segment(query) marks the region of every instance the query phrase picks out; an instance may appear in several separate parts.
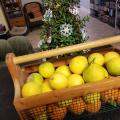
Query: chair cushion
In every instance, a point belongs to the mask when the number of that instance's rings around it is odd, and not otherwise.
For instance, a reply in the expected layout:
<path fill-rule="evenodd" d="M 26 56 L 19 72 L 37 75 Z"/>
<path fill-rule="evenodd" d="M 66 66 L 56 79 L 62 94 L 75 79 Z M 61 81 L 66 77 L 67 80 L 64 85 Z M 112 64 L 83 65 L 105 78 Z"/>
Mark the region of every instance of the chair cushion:
<path fill-rule="evenodd" d="M 22 27 L 15 27 L 17 26 L 13 27 L 11 31 L 10 30 L 10 34 L 14 36 L 15 35 L 24 35 L 27 31 L 27 27 L 26 26 Z"/>
<path fill-rule="evenodd" d="M 24 55 L 29 54 L 34 52 L 34 50 L 30 42 L 27 38 L 28 37 L 20 36 L 16 36 L 9 38 L 8 41 L 11 46 L 12 46 L 12 50 L 13 49 L 16 56 Z"/>

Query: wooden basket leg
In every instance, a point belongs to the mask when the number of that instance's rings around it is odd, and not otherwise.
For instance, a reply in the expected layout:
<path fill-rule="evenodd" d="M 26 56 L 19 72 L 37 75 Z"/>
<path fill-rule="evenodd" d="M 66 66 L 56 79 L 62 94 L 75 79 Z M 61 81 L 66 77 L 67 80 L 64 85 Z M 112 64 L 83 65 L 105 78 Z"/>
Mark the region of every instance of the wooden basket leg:
<path fill-rule="evenodd" d="M 15 98 L 19 97 L 18 98 L 20 97 L 20 83 L 18 79 L 19 77 L 17 70 L 18 68 L 17 67 L 13 62 L 13 57 L 16 56 L 12 53 L 8 53 L 10 54 L 7 54 L 6 59 L 6 63 L 8 67 L 8 69 L 10 73 L 14 83 L 14 87 L 17 87 L 14 89 L 18 91 L 16 92 L 15 90 Z"/>

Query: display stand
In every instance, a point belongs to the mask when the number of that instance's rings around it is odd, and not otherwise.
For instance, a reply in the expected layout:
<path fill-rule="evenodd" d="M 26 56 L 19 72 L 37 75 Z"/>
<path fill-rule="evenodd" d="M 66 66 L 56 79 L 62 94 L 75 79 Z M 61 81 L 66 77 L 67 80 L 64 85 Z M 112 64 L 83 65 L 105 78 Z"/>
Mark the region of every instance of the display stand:
<path fill-rule="evenodd" d="M 17 27 L 21 27 L 26 25 L 26 24 L 23 11 L 22 12 L 22 7 L 21 0 L 0 0 L 1 6 L 2 4 L 2 8 L 3 10 L 9 25 L 9 28 L 12 29 L 12 27 L 16 26 Z"/>
<path fill-rule="evenodd" d="M 119 14 L 120 10 L 120 5 L 119 0 L 116 0 L 116 10 L 115 15 L 116 13 L 115 18 L 115 34 L 120 34 L 120 28 L 119 30 L 117 23 L 118 25 L 118 20 L 120 13 Z"/>

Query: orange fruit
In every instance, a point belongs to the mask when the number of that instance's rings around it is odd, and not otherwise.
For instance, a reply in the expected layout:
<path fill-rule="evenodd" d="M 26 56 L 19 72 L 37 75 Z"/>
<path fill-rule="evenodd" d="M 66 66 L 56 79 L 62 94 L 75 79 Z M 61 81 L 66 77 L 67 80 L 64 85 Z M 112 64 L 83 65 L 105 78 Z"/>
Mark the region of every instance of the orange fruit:
<path fill-rule="evenodd" d="M 118 93 L 117 103 L 120 104 L 120 90 L 119 88 Z"/>
<path fill-rule="evenodd" d="M 29 110 L 27 114 L 28 114 L 33 118 L 34 118 L 41 115 L 41 114 L 46 113 L 46 106 L 39 106 L 41 107 L 36 107 L 32 109 Z"/>
<path fill-rule="evenodd" d="M 53 110 L 55 105 L 54 104 L 50 104 L 49 106 L 48 104 L 47 110 L 50 114 Z"/>
<path fill-rule="evenodd" d="M 72 103 L 68 108 L 69 111 L 75 114 L 80 114 L 84 112 L 85 110 L 86 105 L 82 98 L 75 98 L 77 99 L 73 99 Z"/>
<path fill-rule="evenodd" d="M 118 92 L 119 94 L 118 89 L 112 89 L 110 90 L 106 90 L 108 91 L 101 92 L 101 98 L 104 102 L 108 102 L 110 100 L 117 100 L 118 96 Z"/>
<path fill-rule="evenodd" d="M 51 120 L 60 120 L 64 118 L 66 116 L 67 112 L 67 108 L 65 107 L 60 107 L 56 106 L 53 104 L 52 104 L 48 106 L 47 111 L 49 116 Z"/>
<path fill-rule="evenodd" d="M 86 104 L 86 111 L 90 112 L 95 113 L 99 111 L 101 107 L 101 101 L 98 101 L 94 103 L 90 103 Z"/>

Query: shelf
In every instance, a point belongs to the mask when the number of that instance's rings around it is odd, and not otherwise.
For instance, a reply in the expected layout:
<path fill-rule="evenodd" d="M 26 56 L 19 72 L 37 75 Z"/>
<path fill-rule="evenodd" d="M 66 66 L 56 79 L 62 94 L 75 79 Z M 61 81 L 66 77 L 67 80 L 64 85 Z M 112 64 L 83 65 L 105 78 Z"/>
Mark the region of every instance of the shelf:
<path fill-rule="evenodd" d="M 11 19 L 14 19 L 18 17 L 22 17 L 24 15 L 21 13 L 19 14 L 12 14 L 8 16 L 10 20 Z"/>
<path fill-rule="evenodd" d="M 20 6 L 18 5 L 21 3 L 17 2 L 12 2 L 10 3 L 4 3 L 4 4 L 6 7 L 16 5 Z"/>
<path fill-rule="evenodd" d="M 22 0 L 1 0 L 4 10 L 5 15 L 7 19 L 10 29 L 12 29 L 12 27 L 18 25 L 16 26 L 21 26 L 25 25 L 25 20 L 24 15 L 22 10 L 21 1 Z M 18 19 L 17 21 L 16 19 L 21 17 L 22 19 L 21 23 Z"/>
<path fill-rule="evenodd" d="M 116 16 L 115 12 L 116 14 L 116 0 L 106 0 L 102 1 L 104 0 L 99 0 L 99 5 L 97 4 L 98 5 L 95 4 L 97 0 L 92 0 L 91 5 L 91 12 L 92 16 L 93 16 L 97 18 L 97 16 L 100 21 L 101 19 L 101 21 L 106 23 L 112 26 L 116 25 L 115 24 L 115 20 Z M 109 19 L 110 20 L 107 20 L 107 16 Z M 120 2 L 120 0 L 119 0 L 119 4 Z"/>
<path fill-rule="evenodd" d="M 9 10 L 11 11 L 7 11 L 7 13 L 14 12 L 20 11 L 21 13 L 21 10 Z"/>

